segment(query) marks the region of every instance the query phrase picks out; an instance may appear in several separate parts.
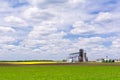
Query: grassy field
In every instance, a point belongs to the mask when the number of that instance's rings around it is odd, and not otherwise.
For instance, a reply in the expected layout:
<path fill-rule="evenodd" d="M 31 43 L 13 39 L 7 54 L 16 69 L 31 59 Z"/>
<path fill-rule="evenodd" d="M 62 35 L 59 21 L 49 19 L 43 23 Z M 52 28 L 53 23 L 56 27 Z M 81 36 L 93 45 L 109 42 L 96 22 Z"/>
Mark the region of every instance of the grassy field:
<path fill-rule="evenodd" d="M 61 66 L 0 66 L 0 80 L 120 80 L 120 66 L 86 66 L 72 65 L 68 65 L 70 66 L 66 65 L 65 66 L 59 65 Z"/>

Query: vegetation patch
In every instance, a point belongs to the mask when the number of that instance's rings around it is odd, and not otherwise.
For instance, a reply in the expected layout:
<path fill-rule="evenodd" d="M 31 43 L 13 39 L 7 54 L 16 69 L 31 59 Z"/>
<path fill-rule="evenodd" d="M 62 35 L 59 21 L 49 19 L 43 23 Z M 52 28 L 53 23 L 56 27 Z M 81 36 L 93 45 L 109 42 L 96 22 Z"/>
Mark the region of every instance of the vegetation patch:
<path fill-rule="evenodd" d="M 72 65 L 68 66 L 0 66 L 0 80 L 120 80 L 120 70 L 119 66 L 83 66 L 75 65 Z"/>

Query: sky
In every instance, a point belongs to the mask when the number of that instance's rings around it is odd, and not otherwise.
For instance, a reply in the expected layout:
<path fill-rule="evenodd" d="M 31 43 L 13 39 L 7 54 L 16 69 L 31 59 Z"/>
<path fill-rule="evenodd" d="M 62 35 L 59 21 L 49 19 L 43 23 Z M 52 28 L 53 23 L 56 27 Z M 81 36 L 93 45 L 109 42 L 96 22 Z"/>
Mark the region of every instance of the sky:
<path fill-rule="evenodd" d="M 120 0 L 0 0 L 1 5 L 0 6 L 0 60 L 41 60 L 46 59 L 59 60 L 66 59 L 70 53 L 78 52 L 81 48 L 85 49 L 86 52 L 89 60 L 95 60 L 99 58 L 103 58 L 107 56 L 114 59 L 115 58 L 120 58 L 120 9 L 119 4 L 120 6 Z"/>

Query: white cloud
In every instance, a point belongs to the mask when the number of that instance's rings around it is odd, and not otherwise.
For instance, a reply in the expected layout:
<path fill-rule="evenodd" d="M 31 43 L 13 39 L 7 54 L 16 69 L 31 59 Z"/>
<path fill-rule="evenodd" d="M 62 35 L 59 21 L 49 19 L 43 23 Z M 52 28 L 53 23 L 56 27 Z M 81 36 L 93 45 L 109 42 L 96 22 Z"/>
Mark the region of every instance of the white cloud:
<path fill-rule="evenodd" d="M 15 38 L 13 36 L 15 33 L 16 32 L 13 28 L 9 27 L 0 26 L 0 36 L 1 40 L 0 38 L 0 44 L 6 44 L 12 42 L 16 41 L 15 40 Z"/>
<path fill-rule="evenodd" d="M 72 28 L 71 33 L 75 34 L 79 34 L 92 32 L 94 31 L 94 27 L 92 25 L 84 23 L 85 22 L 79 21 L 74 24 L 73 25 L 73 30 Z"/>
<path fill-rule="evenodd" d="M 32 21 L 41 22 L 41 21 L 50 19 L 54 17 L 52 13 L 48 11 L 40 9 L 36 7 L 31 7 L 27 9 L 23 12 L 23 14 L 24 18 L 28 20 L 28 21 Z"/>
<path fill-rule="evenodd" d="M 53 5 L 66 3 L 68 0 L 50 0 L 52 1 L 46 0 L 28 0 L 28 2 L 33 6 L 44 7 L 48 6 L 46 7 Z"/>
<path fill-rule="evenodd" d="M 4 33 L 9 32 L 7 33 L 15 32 L 15 30 L 10 27 L 8 27 L 0 26 L 0 32 L 2 33 Z"/>
<path fill-rule="evenodd" d="M 112 46 L 110 47 L 116 48 L 120 48 L 120 39 L 117 39 L 112 42 Z"/>
<path fill-rule="evenodd" d="M 5 36 L 1 36 L 0 43 L 3 43 L 14 42 L 15 39 L 13 37 Z"/>
<path fill-rule="evenodd" d="M 96 21 L 100 22 L 101 21 L 107 21 L 112 19 L 113 15 L 111 13 L 107 12 L 100 12 L 95 20 Z"/>
<path fill-rule="evenodd" d="M 120 20 L 119 21 L 120 17 L 117 13 L 104 12 L 100 12 L 96 17 L 95 15 L 95 19 L 92 19 L 92 20 L 88 22 L 84 21 L 76 21 L 73 25 L 72 27 L 74 28 L 71 30 L 72 35 L 73 34 L 78 34 L 76 35 L 85 34 L 104 34 L 115 33 L 119 33 L 120 31 L 120 30 L 118 26 L 120 26 L 119 24 Z"/>
<path fill-rule="evenodd" d="M 44 0 L 28 0 L 29 3 L 33 5 L 37 5 L 41 3 L 44 3 L 46 1 Z"/>
<path fill-rule="evenodd" d="M 68 0 L 69 3 L 74 3 L 72 4 L 77 3 L 83 3 L 87 0 Z"/>
<path fill-rule="evenodd" d="M 6 18 L 5 16 L 5 21 L 8 22 L 19 22 L 17 23 L 25 22 L 23 20 L 17 17 L 11 16 L 7 16 Z"/>
<path fill-rule="evenodd" d="M 14 16 L 8 16 L 4 18 L 4 21 L 12 25 L 13 26 L 27 26 L 27 23 L 25 22 L 26 21 L 18 17 Z"/>
<path fill-rule="evenodd" d="M 75 7 L 82 6 L 80 5 L 84 6 L 84 4 L 85 4 L 87 0 L 68 0 L 68 5 L 75 8 Z"/>
<path fill-rule="evenodd" d="M 81 45 L 79 46 L 86 49 L 89 48 L 91 49 L 97 46 L 101 46 L 106 40 L 107 42 L 107 39 L 100 37 L 96 37 L 84 38 L 80 37 L 75 43 L 72 44 L 79 48 L 78 45 Z"/>
<path fill-rule="evenodd" d="M 34 18 L 32 16 L 38 15 L 39 11 L 40 10 L 36 7 L 31 7 L 33 8 L 29 8 L 25 10 L 23 14 L 25 18 L 29 18 L 27 19 L 32 18 Z"/>
<path fill-rule="evenodd" d="M 3 4 L 1 5 L 0 6 L 0 12 L 5 12 L 6 10 L 9 11 L 12 9 L 10 8 L 8 3 L 2 0 L 0 2 L 1 3 Z"/>
<path fill-rule="evenodd" d="M 57 30 L 56 23 L 47 21 L 42 23 L 38 26 L 34 26 L 33 30 L 29 33 L 29 38 L 40 38 L 42 34 L 43 35 L 46 35 L 51 34 L 57 32 Z"/>

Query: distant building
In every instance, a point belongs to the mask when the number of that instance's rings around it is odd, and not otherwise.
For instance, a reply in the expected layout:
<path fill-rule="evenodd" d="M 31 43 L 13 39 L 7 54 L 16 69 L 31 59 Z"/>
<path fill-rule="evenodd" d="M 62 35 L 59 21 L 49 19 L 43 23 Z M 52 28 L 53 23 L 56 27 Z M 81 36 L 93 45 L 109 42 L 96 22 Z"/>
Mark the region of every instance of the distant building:
<path fill-rule="evenodd" d="M 86 55 L 86 51 L 85 53 L 84 49 L 80 49 L 79 52 L 73 53 L 70 54 L 68 58 L 67 62 L 87 62 L 88 60 L 87 56 Z"/>
<path fill-rule="evenodd" d="M 115 59 L 114 58 L 115 62 L 120 62 L 120 59 Z"/>
<path fill-rule="evenodd" d="M 96 59 L 96 62 L 120 62 L 120 59 L 112 59 L 108 58 L 108 56 L 105 57 L 107 58 L 104 58 Z"/>

